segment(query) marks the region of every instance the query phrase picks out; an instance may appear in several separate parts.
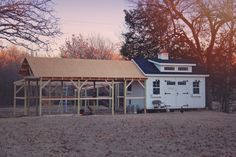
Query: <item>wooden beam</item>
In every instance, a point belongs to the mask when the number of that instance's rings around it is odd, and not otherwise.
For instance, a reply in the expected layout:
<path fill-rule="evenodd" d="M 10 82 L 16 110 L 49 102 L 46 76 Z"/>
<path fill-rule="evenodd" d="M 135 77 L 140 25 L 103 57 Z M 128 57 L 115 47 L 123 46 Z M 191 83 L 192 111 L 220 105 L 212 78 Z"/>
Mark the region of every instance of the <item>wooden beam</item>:
<path fill-rule="evenodd" d="M 24 93 L 24 115 L 27 115 L 27 87 L 26 82 L 25 80 Z"/>
<path fill-rule="evenodd" d="M 138 83 L 145 89 L 145 85 L 139 80 L 138 79 Z"/>
<path fill-rule="evenodd" d="M 24 88 L 25 85 L 24 84 L 20 86 L 21 87 L 16 90 L 16 94 L 23 88 Z M 15 83 L 14 85 L 16 85 Z"/>
<path fill-rule="evenodd" d="M 80 88 L 73 80 L 70 80 L 70 81 L 77 89 Z"/>
<path fill-rule="evenodd" d="M 112 80 L 112 115 L 114 115 L 114 80 Z"/>
<path fill-rule="evenodd" d="M 97 87 L 96 90 L 97 90 L 96 93 L 96 97 L 98 98 L 99 96 L 99 87 Z M 96 108 L 98 111 L 99 104 L 99 100 L 97 99 L 96 102 Z"/>
<path fill-rule="evenodd" d="M 132 84 L 134 80 L 131 80 L 127 86 L 126 85 L 126 89 Z"/>
<path fill-rule="evenodd" d="M 51 82 L 51 80 L 48 80 L 48 81 L 44 83 L 42 82 L 40 86 L 42 87 L 40 88 L 44 88 L 47 84 Z"/>
<path fill-rule="evenodd" d="M 51 91 L 52 93 L 51 88 L 51 80 L 48 84 L 48 90 L 49 94 L 48 92 L 49 96 L 50 98 L 51 96 Z M 50 99 L 48 103 L 49 105 L 49 114 L 51 114 L 52 103 Z"/>
<path fill-rule="evenodd" d="M 84 101 L 85 103 L 85 107 L 84 105 L 85 109 L 85 113 L 87 110 L 87 100 L 89 99 L 81 99 L 86 101 Z M 87 97 L 87 88 L 85 88 L 85 97 Z"/>
<path fill-rule="evenodd" d="M 78 80 L 78 87 L 81 87 L 77 89 L 77 93 L 78 91 L 77 96 L 77 114 L 80 115 L 80 94 L 81 88 L 83 84 L 80 86 L 80 80 Z"/>
<path fill-rule="evenodd" d="M 50 101 L 61 100 L 76 100 L 79 98 L 77 97 L 66 98 L 64 97 L 52 97 L 54 98 L 50 97 L 52 98 L 46 97 L 47 98 L 43 97 L 42 96 L 42 101 L 47 101 L 52 100 Z M 82 99 L 81 97 L 80 101 Z"/>
<path fill-rule="evenodd" d="M 24 97 L 15 97 L 15 99 L 25 100 L 24 99 L 26 98 Z"/>
<path fill-rule="evenodd" d="M 13 114 L 15 117 L 16 113 L 16 84 L 14 84 L 14 96 L 13 109 Z"/>
<path fill-rule="evenodd" d="M 41 88 L 42 83 L 42 79 L 40 79 L 39 84 L 39 116 L 43 115 L 42 114 L 42 86 Z"/>
<path fill-rule="evenodd" d="M 83 97 L 79 99 L 81 100 L 112 100 L 112 98 L 111 97 L 107 97 L 103 96 L 104 97 Z"/>
<path fill-rule="evenodd" d="M 126 88 L 127 80 L 124 80 L 124 101 L 123 99 L 124 103 L 123 101 L 124 105 L 124 114 L 126 114 L 126 101 L 127 89 Z"/>
<path fill-rule="evenodd" d="M 36 91 L 35 92 L 36 100 L 35 103 L 36 101 L 35 107 L 36 105 L 36 110 L 35 111 L 37 116 L 38 116 L 39 110 L 39 83 L 37 79 L 36 82 Z"/>
<path fill-rule="evenodd" d="M 146 97 L 126 97 L 127 100 L 134 99 L 144 99 Z"/>
<path fill-rule="evenodd" d="M 22 80 L 15 81 L 14 84 L 19 85 L 24 85 L 24 79 L 20 79 Z"/>
<path fill-rule="evenodd" d="M 31 89 L 30 91 L 31 87 L 31 84 L 29 83 L 31 83 L 29 79 L 27 82 L 27 115 L 29 115 L 30 107 L 30 103 Z"/>
<path fill-rule="evenodd" d="M 119 110 L 120 106 L 120 101 L 119 98 L 120 100 L 119 95 L 119 82 L 117 85 L 117 107 Z"/>
<path fill-rule="evenodd" d="M 43 77 L 43 80 L 50 80 L 48 79 L 57 81 L 66 80 L 68 81 L 73 80 L 78 80 L 82 81 L 84 80 L 95 81 L 93 80 L 100 81 L 108 80 L 110 81 L 114 80 L 118 81 L 129 80 L 143 80 L 147 79 L 146 77 L 142 78 L 125 78 L 121 77 L 123 78 L 118 77 L 120 78 L 108 77 Z"/>
<path fill-rule="evenodd" d="M 81 90 L 81 89 L 88 81 L 89 80 L 85 80 L 82 84 L 82 85 L 77 87 L 79 87 L 79 90 Z"/>
<path fill-rule="evenodd" d="M 111 83 L 106 80 L 105 81 L 105 82 L 111 89 L 112 87 Z"/>

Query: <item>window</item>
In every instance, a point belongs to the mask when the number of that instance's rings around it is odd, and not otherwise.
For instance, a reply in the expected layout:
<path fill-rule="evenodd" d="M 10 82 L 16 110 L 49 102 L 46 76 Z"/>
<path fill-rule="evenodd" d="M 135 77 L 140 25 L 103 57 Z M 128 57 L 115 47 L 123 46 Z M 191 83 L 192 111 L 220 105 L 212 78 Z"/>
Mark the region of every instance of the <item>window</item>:
<path fill-rule="evenodd" d="M 178 71 L 188 71 L 188 67 L 178 67 Z"/>
<path fill-rule="evenodd" d="M 179 80 L 178 85 L 186 85 L 186 81 L 180 81 Z"/>
<path fill-rule="evenodd" d="M 157 80 L 153 81 L 153 94 L 157 95 L 160 94 L 160 80 Z"/>
<path fill-rule="evenodd" d="M 197 81 L 197 80 L 193 82 L 193 94 L 200 94 L 200 90 L 199 85 L 200 81 Z"/>
<path fill-rule="evenodd" d="M 170 71 L 174 71 L 175 69 L 175 67 L 164 67 L 164 70 Z"/>
<path fill-rule="evenodd" d="M 167 81 L 167 85 L 175 85 L 175 81 Z"/>

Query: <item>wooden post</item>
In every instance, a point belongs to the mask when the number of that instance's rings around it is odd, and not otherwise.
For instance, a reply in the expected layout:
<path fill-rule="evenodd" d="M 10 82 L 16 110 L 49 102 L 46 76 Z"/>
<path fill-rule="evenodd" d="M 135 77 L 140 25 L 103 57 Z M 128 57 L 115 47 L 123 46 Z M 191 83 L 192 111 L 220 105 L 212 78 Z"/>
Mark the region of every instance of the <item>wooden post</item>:
<path fill-rule="evenodd" d="M 63 83 L 63 79 L 61 82 L 60 95 L 61 99 L 59 105 L 60 103 L 60 113 L 62 114 L 64 111 L 64 103 L 63 105 L 64 101 L 62 98 L 63 98 L 63 85 L 64 87 Z"/>
<path fill-rule="evenodd" d="M 119 95 L 120 97 L 119 86 L 119 82 L 117 85 L 117 107 L 119 110 L 120 104 L 120 98 Z"/>
<path fill-rule="evenodd" d="M 96 108 L 98 111 L 99 104 L 99 100 L 97 99 L 96 102 Z M 95 88 L 97 89 L 96 94 L 97 97 L 99 96 L 99 87 Z"/>
<path fill-rule="evenodd" d="M 42 114 L 42 86 L 41 88 L 42 84 L 42 78 L 40 78 L 39 85 L 39 116 L 43 115 Z"/>
<path fill-rule="evenodd" d="M 16 113 L 16 84 L 14 84 L 14 96 L 13 109 L 13 114 L 15 117 Z"/>
<path fill-rule="evenodd" d="M 126 114 L 126 98 L 127 92 L 126 85 L 127 87 L 127 82 L 128 81 L 124 80 L 124 103 L 123 101 L 124 105 L 124 114 Z"/>
<path fill-rule="evenodd" d="M 148 81 L 144 80 L 144 87 L 145 85 L 144 92 L 144 113 L 146 114 L 147 98 L 147 82 Z"/>
<path fill-rule="evenodd" d="M 109 97 L 113 96 L 111 94 L 111 87 L 109 85 Z M 111 109 L 111 100 L 109 98 L 108 102 L 109 100 L 109 109 Z"/>
<path fill-rule="evenodd" d="M 39 111 L 39 87 L 38 80 L 36 81 L 36 85 L 35 90 L 36 88 L 35 95 L 36 99 L 35 101 L 36 105 L 35 103 L 36 109 L 36 115 L 38 115 Z"/>
<path fill-rule="evenodd" d="M 112 115 L 114 115 L 114 80 L 112 80 Z"/>
<path fill-rule="evenodd" d="M 51 97 L 51 81 L 50 81 L 48 86 L 49 88 L 48 93 L 49 91 L 49 97 L 50 99 Z M 49 99 L 49 103 L 48 101 L 49 105 L 49 114 L 51 114 L 52 105 L 51 104 L 51 100 Z"/>
<path fill-rule="evenodd" d="M 30 80 L 28 80 L 27 85 L 27 115 L 29 115 L 29 110 L 30 112 L 29 108 L 30 110 L 31 95 L 31 84 Z"/>
<path fill-rule="evenodd" d="M 24 85 L 25 83 L 24 90 L 24 115 L 27 115 L 27 84 L 25 80 Z"/>
<path fill-rule="evenodd" d="M 75 111 L 76 109 L 76 100 L 74 100 L 74 105 L 73 103 L 74 106 Z M 78 89 L 74 89 L 74 97 L 76 97 L 76 90 Z"/>
<path fill-rule="evenodd" d="M 94 94 L 93 92 L 93 97 L 97 96 L 95 94 L 96 90 L 95 92 L 96 88 L 96 83 L 97 82 L 93 81 L 93 87 L 94 89 L 93 90 Z M 96 100 L 93 100 L 93 108 L 95 112 L 95 110 Z"/>
<path fill-rule="evenodd" d="M 87 100 L 84 100 L 85 104 L 84 109 L 85 113 L 87 110 Z M 85 89 L 85 97 L 87 97 L 87 86 Z"/>
<path fill-rule="evenodd" d="M 80 80 L 78 80 L 78 84 L 77 95 L 78 98 L 77 103 L 77 114 L 80 115 Z"/>

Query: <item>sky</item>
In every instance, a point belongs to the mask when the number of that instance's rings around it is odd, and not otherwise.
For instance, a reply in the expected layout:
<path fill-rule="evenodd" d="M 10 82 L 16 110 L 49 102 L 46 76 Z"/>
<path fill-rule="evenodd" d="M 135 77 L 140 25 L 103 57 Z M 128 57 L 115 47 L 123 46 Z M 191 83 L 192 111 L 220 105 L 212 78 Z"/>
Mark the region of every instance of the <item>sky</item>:
<path fill-rule="evenodd" d="M 59 47 L 64 43 L 66 39 L 70 39 L 73 34 L 77 35 L 81 33 L 83 35 L 87 36 L 93 34 L 97 34 L 104 38 L 109 40 L 116 44 L 121 43 L 122 39 L 121 33 L 125 30 L 124 14 L 123 10 L 129 8 L 128 0 L 55 0 L 55 14 L 60 20 L 60 27 L 63 34 L 60 38 L 57 39 L 55 49 L 56 47 L 55 53 L 59 53 Z"/>

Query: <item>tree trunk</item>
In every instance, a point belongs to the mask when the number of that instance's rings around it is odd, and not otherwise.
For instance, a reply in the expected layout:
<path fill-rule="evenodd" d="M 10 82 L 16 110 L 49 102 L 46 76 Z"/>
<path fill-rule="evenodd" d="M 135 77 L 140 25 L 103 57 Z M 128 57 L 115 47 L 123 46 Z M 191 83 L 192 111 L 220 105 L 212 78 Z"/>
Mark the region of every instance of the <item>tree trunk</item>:
<path fill-rule="evenodd" d="M 210 78 L 207 78 L 206 81 L 206 105 L 207 109 L 212 110 L 213 109 L 212 104 L 213 99 L 212 88 L 212 82 Z"/>

